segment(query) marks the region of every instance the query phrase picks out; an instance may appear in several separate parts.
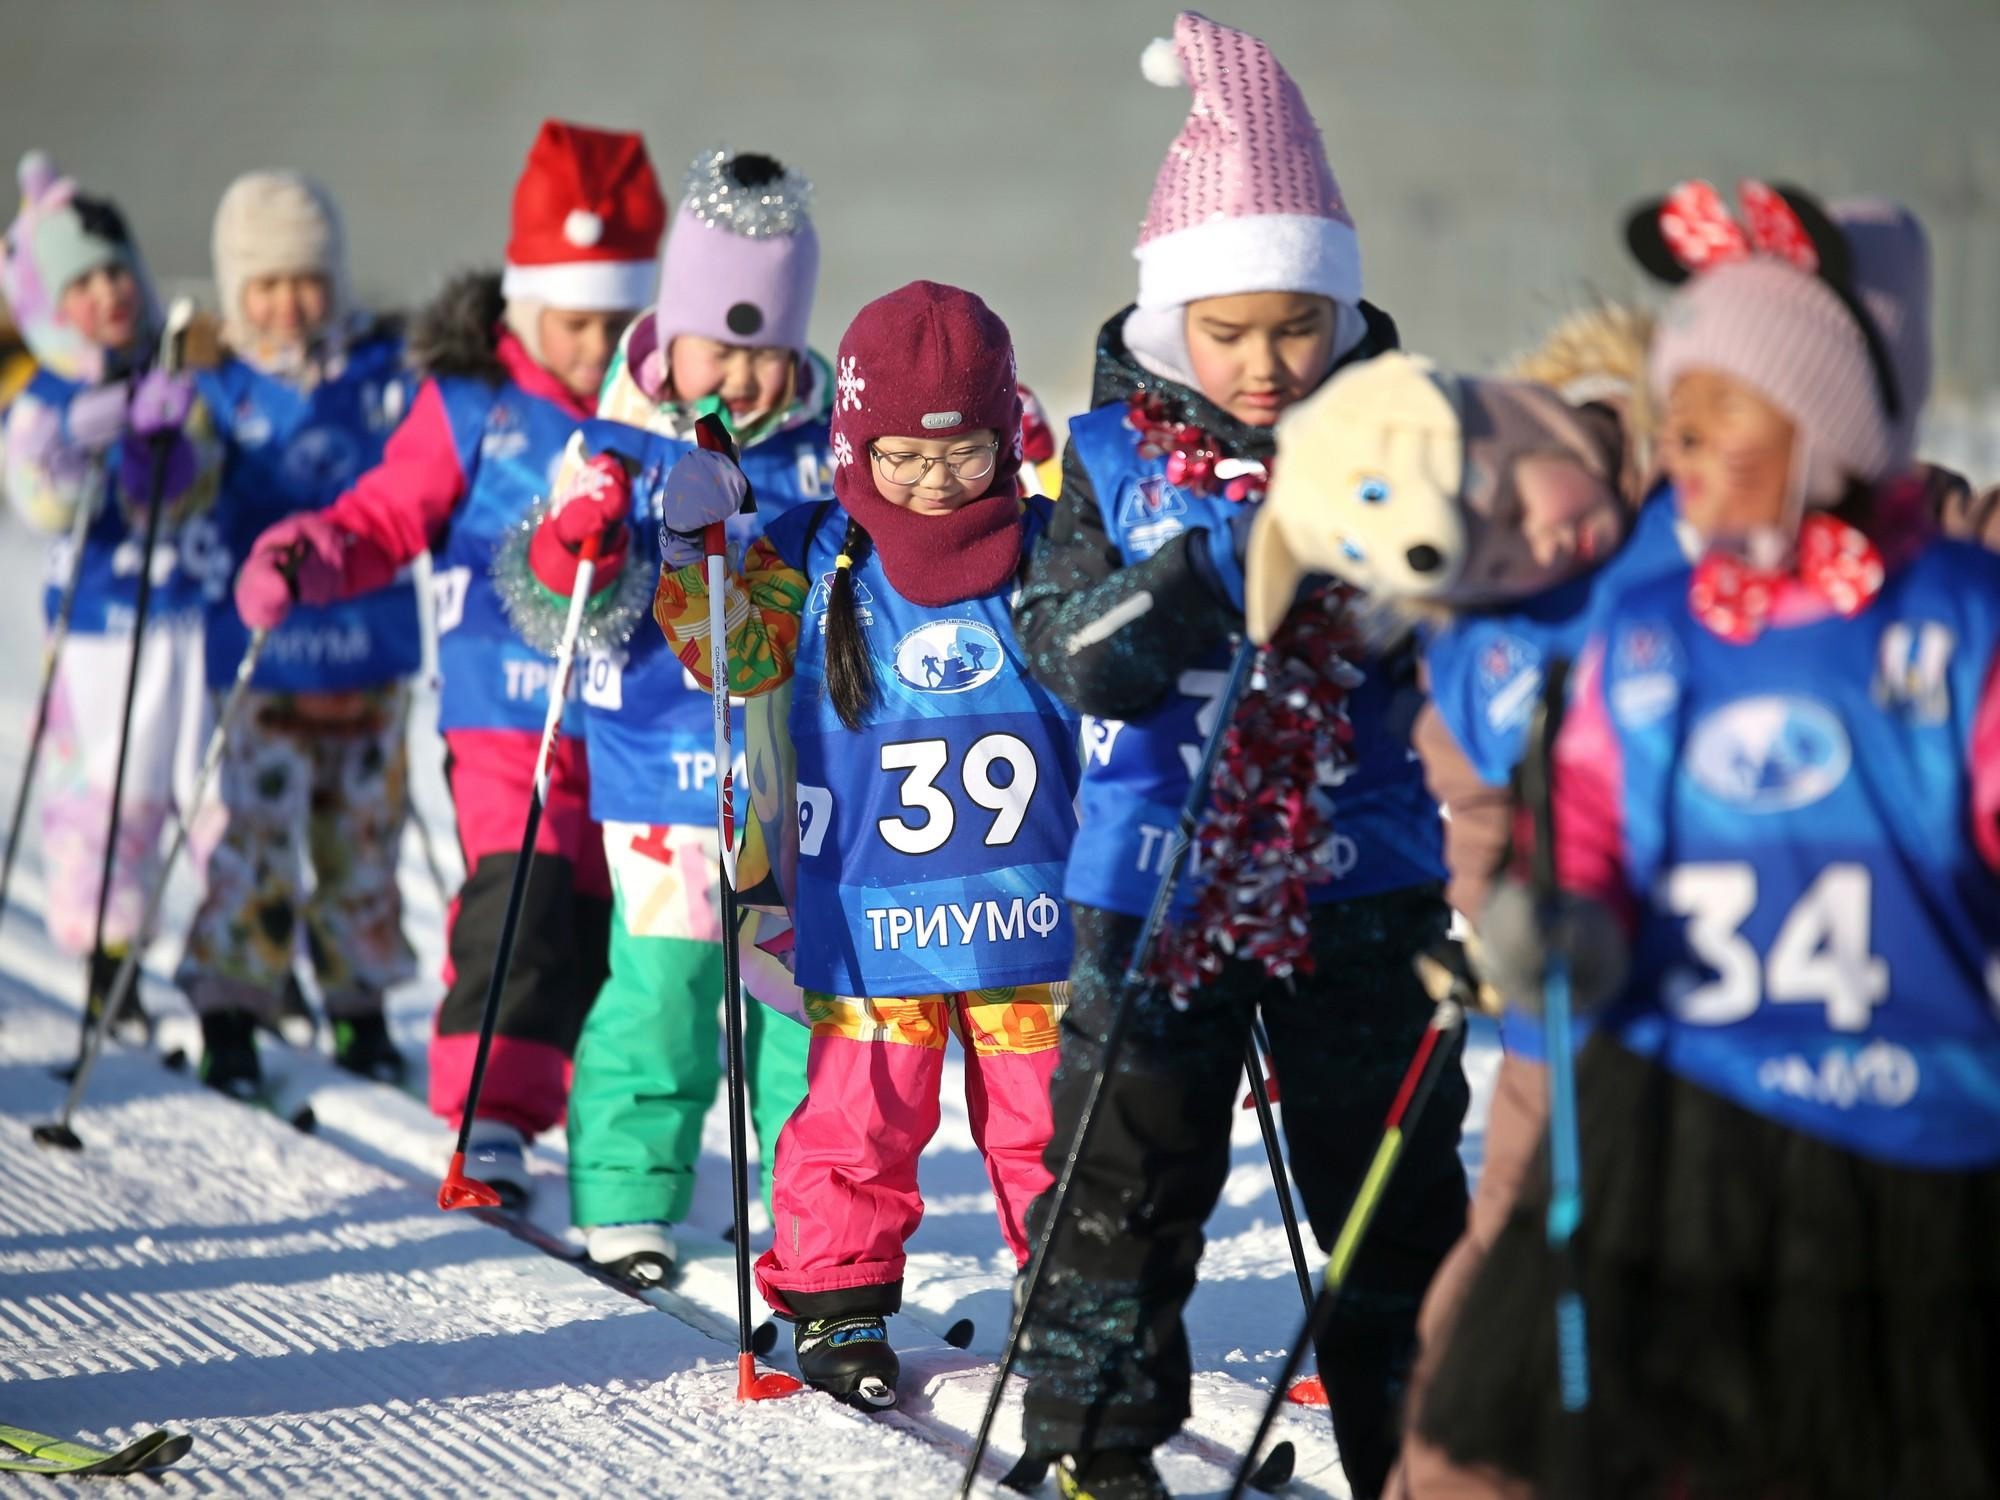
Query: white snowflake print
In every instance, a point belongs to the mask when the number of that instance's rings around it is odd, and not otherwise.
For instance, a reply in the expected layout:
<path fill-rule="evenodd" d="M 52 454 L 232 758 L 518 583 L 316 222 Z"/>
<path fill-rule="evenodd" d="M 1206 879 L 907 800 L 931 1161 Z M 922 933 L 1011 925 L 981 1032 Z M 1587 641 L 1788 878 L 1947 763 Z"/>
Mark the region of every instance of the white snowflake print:
<path fill-rule="evenodd" d="M 865 390 L 866 380 L 858 374 L 856 357 L 848 357 L 842 361 L 837 379 L 840 408 L 862 410 L 861 392 Z"/>
<path fill-rule="evenodd" d="M 832 446 L 833 461 L 836 468 L 845 468 L 853 462 L 854 456 L 852 445 L 845 433 L 836 433 L 833 439 Z"/>

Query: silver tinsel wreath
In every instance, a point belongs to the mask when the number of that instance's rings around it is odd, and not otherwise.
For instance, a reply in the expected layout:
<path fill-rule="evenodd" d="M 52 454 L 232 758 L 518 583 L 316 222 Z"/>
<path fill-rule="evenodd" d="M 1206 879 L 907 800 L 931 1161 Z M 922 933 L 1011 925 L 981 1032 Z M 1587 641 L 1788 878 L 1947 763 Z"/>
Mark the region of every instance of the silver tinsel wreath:
<path fill-rule="evenodd" d="M 491 575 L 507 619 L 524 642 L 541 653 L 553 656 L 559 647 L 568 613 L 568 600 L 552 593 L 536 579 L 528 562 L 528 549 L 534 532 L 549 513 L 546 499 L 540 500 L 516 523 L 495 555 Z M 633 547 L 614 587 L 597 591 L 587 606 L 577 648 L 579 658 L 623 646 L 649 612 L 656 580 L 645 565 L 651 548 Z"/>

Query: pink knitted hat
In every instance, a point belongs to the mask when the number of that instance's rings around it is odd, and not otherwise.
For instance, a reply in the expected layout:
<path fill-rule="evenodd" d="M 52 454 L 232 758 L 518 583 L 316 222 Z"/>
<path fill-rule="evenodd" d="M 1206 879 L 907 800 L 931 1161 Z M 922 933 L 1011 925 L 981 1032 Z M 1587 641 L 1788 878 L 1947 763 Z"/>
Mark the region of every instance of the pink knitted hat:
<path fill-rule="evenodd" d="M 1687 277 L 1659 317 L 1650 358 L 1650 378 L 1662 401 L 1681 376 L 1695 369 L 1721 372 L 1753 386 L 1792 418 L 1805 446 L 1805 494 L 1809 504 L 1833 504 L 1851 481 L 1876 482 L 1908 466 L 1917 420 L 1930 383 L 1928 247 L 1921 224 L 1901 206 L 1868 199 L 1840 203 L 1829 212 L 1799 189 L 1774 189 L 1752 180 L 1740 186 L 1745 221 L 1740 225 L 1712 186 L 1695 181 L 1634 216 L 1627 236 L 1648 269 Z"/>
<path fill-rule="evenodd" d="M 1138 305 L 1142 311 L 1178 307 L 1199 299 L 1263 291 L 1312 292 L 1352 306 L 1363 296 L 1360 254 L 1354 226 L 1326 157 L 1320 133 L 1295 83 L 1261 40 L 1187 10 L 1176 18 L 1174 38 L 1153 41 L 1141 59 L 1147 80 L 1165 87 L 1188 86 L 1194 95 L 1191 111 L 1159 171 L 1135 252 L 1140 265 Z"/>

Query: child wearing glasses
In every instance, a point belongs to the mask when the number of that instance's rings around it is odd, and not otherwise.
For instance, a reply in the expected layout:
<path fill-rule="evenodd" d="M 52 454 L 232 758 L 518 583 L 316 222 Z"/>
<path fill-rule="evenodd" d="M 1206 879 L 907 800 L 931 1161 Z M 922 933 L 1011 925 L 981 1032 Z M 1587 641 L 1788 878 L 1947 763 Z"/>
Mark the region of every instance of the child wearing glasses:
<path fill-rule="evenodd" d="M 642 1285 L 670 1277 L 680 1253 L 672 1232 L 691 1208 L 703 1123 L 718 1093 L 723 952 L 715 889 L 718 849 L 712 704 L 643 616 L 656 579 L 648 568 L 617 586 L 631 605 L 599 627 L 610 640 L 581 667 L 591 815 L 601 826 L 614 897 L 608 974 L 579 1038 L 567 1120 L 571 1210 L 593 1260 Z M 553 490 L 558 497 L 529 545 L 512 549 L 503 589 L 522 631 L 552 642 L 560 636 L 581 543 L 601 534 L 604 555 L 651 543 L 657 523 L 645 485 L 636 511 L 626 466 L 607 452 L 666 467 L 694 445 L 697 415 L 718 407 L 734 432 L 757 511 L 731 520 L 738 548 L 782 513 L 832 493 L 828 424 L 834 388 L 831 367 L 805 344 L 820 258 L 806 180 L 766 155 L 712 151 L 695 159 L 683 184 L 682 212 L 666 239 L 658 301 L 625 332 L 591 422 L 573 438 Z M 746 985 L 760 1001 L 745 1017 L 751 1118 L 765 1163 L 766 1193 L 777 1135 L 804 1095 L 807 1043 L 796 990 L 780 965 L 745 943 Z"/>
<path fill-rule="evenodd" d="M 774 1243 L 756 1267 L 766 1301 L 794 1321 L 799 1367 L 808 1382 L 860 1405 L 892 1405 L 898 1368 L 883 1321 L 899 1309 L 905 1244 L 922 1216 L 916 1161 L 938 1125 L 944 1049 L 952 1032 L 966 1048 L 966 1107 L 995 1192 L 1002 1231 L 1018 1262 L 1026 1259 L 1025 1209 L 1051 1179 L 1041 1160 L 1050 1132 L 1049 1087 L 1071 951 L 1070 920 L 1060 896 L 1079 771 L 1076 717 L 1028 674 L 1008 616 L 1026 560 L 1051 511 L 1046 501 L 1020 497 L 1020 401 L 1008 329 L 975 295 L 918 281 L 863 308 L 837 353 L 833 444 L 836 500 L 792 510 L 752 547 L 729 603 L 732 689 L 750 697 L 798 685 L 779 731 L 796 763 L 776 860 L 794 924 L 794 964 L 812 1025 L 806 1098 L 778 1140 Z M 654 612 L 676 653 L 700 677 L 708 672 L 708 600 L 698 564 L 701 527 L 737 511 L 744 481 L 726 459 L 696 451 L 675 466 L 662 495 L 663 570 Z"/>

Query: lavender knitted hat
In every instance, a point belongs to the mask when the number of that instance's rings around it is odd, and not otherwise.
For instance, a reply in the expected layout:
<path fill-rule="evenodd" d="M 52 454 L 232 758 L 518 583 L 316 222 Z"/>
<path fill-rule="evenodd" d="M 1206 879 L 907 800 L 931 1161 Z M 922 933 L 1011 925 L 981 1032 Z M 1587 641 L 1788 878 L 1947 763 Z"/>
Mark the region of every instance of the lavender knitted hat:
<path fill-rule="evenodd" d="M 819 243 L 809 215 L 810 183 L 768 156 L 717 150 L 696 158 L 685 181 L 682 212 L 668 236 L 664 251 L 654 333 L 656 351 L 666 357 L 674 338 L 687 333 L 729 344 L 788 348 L 803 362 L 819 264 Z"/>

